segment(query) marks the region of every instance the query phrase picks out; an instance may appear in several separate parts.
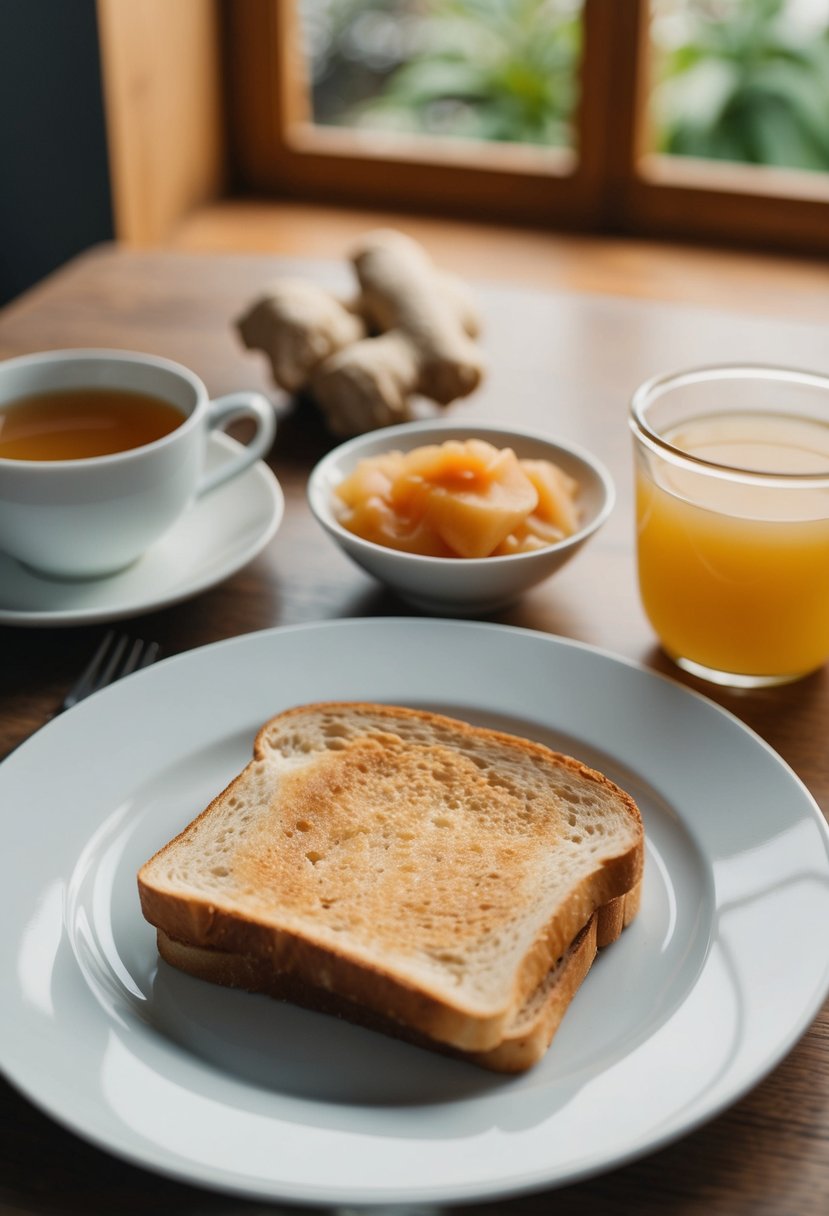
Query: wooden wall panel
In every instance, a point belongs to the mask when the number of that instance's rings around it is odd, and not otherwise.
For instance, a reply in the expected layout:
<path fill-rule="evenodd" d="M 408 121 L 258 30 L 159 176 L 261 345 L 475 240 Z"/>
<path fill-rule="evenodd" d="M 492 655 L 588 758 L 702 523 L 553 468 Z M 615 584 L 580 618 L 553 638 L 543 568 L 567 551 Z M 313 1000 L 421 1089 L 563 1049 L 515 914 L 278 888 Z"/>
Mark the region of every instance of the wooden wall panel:
<path fill-rule="evenodd" d="M 131 245 L 146 246 L 164 239 L 179 219 L 200 204 L 215 198 L 223 189 L 226 178 L 226 146 L 223 90 L 221 9 L 217 0 L 97 0 L 110 167 L 116 236 Z"/>

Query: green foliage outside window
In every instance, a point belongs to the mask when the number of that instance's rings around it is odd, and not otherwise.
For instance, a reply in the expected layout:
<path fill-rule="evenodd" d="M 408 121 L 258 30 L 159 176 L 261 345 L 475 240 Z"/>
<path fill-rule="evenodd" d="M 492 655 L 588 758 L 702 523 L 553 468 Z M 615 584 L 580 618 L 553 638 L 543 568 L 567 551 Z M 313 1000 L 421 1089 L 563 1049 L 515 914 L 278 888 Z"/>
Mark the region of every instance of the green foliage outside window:
<path fill-rule="evenodd" d="M 314 76 L 315 120 L 347 126 L 549 146 L 567 146 L 573 142 L 572 122 L 578 100 L 582 0 L 301 0 Z M 653 0 L 655 85 L 650 109 L 656 149 L 673 155 L 829 171 L 829 3 L 825 0 L 793 0 L 813 13 L 806 27 L 790 19 L 792 0 Z"/>
<path fill-rule="evenodd" d="M 357 117 L 380 122 L 403 119 L 410 130 L 488 140 L 558 146 L 569 142 L 569 120 L 574 111 L 581 28 L 572 4 L 552 3 L 548 0 L 432 0 L 422 18 L 421 34 L 423 50 L 392 74 L 379 98 L 363 107 Z"/>
<path fill-rule="evenodd" d="M 664 56 L 655 101 L 661 150 L 671 154 L 747 163 L 817 170 L 829 170 L 829 20 L 811 36 L 788 23 L 785 0 L 692 0 L 686 6 L 690 36 Z"/>
<path fill-rule="evenodd" d="M 316 120 L 357 127 L 485 140 L 560 146 L 570 143 L 570 121 L 575 109 L 581 37 L 580 0 L 399 0 L 395 3 L 377 3 L 373 0 L 306 1 L 305 10 L 313 48 L 313 16 L 317 21 Z M 328 13 L 327 38 L 319 35 L 320 16 Z"/>

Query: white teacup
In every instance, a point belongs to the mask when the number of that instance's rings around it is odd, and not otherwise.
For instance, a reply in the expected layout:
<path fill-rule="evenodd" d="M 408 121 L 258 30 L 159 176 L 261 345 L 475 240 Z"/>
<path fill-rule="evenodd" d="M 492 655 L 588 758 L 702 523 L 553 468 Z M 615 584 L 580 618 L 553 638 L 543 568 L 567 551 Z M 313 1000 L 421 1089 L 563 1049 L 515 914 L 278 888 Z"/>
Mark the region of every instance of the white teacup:
<path fill-rule="evenodd" d="M 0 362 L 0 409 L 37 394 L 75 389 L 113 389 L 151 395 L 177 408 L 183 421 L 160 439 L 111 454 L 77 459 L 43 460 L 0 458 L 0 548 L 41 573 L 62 578 L 102 577 L 129 566 L 167 531 L 193 500 L 240 474 L 269 450 L 277 427 L 272 406 L 262 394 L 243 390 L 211 401 L 202 380 L 184 366 L 156 356 L 128 351 L 75 349 L 27 355 Z M 205 473 L 206 447 L 209 433 L 241 417 L 254 418 L 256 431 L 239 455 L 211 473 Z"/>

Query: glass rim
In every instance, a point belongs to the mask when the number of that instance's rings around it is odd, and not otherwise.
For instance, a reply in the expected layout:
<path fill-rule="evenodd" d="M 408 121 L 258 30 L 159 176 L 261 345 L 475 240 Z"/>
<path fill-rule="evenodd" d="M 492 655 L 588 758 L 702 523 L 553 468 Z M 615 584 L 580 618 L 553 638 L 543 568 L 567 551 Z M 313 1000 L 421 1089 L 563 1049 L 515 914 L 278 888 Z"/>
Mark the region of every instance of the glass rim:
<path fill-rule="evenodd" d="M 657 374 L 638 386 L 630 400 L 629 423 L 635 437 L 656 454 L 688 469 L 732 481 L 736 479 L 756 484 L 773 485 L 793 485 L 812 488 L 829 486 L 829 464 L 824 472 L 793 473 L 751 469 L 709 460 L 684 451 L 673 444 L 649 423 L 645 412 L 649 405 L 672 389 L 707 381 L 753 379 L 803 385 L 829 392 L 829 374 L 778 365 L 754 363 L 725 363 L 703 365 L 670 373 Z"/>

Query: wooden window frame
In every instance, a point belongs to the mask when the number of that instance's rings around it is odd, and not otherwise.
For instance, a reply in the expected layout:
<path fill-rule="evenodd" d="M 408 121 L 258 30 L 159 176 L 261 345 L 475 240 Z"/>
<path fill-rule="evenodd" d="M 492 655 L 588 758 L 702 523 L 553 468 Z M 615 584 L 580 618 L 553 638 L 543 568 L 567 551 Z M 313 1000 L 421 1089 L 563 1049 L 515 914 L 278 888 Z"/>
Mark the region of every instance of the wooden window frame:
<path fill-rule="evenodd" d="M 365 136 L 358 132 L 312 126 L 299 46 L 295 0 L 231 0 L 226 9 L 231 137 L 239 184 L 247 191 L 311 201 L 421 210 L 555 228 L 644 236 L 695 238 L 768 248 L 829 252 L 829 175 L 708 162 L 648 154 L 644 150 L 648 0 L 585 0 L 581 93 L 575 124 L 577 154 L 507 145 Z"/>
<path fill-rule="evenodd" d="M 624 21 L 617 29 L 620 66 L 616 95 L 610 100 L 614 110 L 625 115 L 622 160 L 619 167 L 621 225 L 625 232 L 649 236 L 688 236 L 737 244 L 814 252 L 829 252 L 829 174 L 694 159 L 653 153 L 647 148 L 648 117 L 646 112 L 648 96 L 649 0 L 623 0 Z"/>
<path fill-rule="evenodd" d="M 597 196 L 590 161 L 568 150 L 411 137 L 392 137 L 313 125 L 309 111 L 309 92 L 298 47 L 298 18 L 294 0 L 232 0 L 227 8 L 232 132 L 242 184 L 249 189 L 278 196 L 410 209 L 438 209 L 444 213 L 579 227 Z M 576 138 L 580 148 L 593 142 L 584 127 L 598 118 L 589 107 L 580 107 Z"/>
<path fill-rule="evenodd" d="M 506 145 L 431 140 L 383 142 L 352 131 L 312 126 L 301 57 L 292 51 L 298 33 L 293 0 L 97 0 L 116 235 L 134 244 L 150 244 L 166 237 L 182 217 L 222 197 L 259 196 L 387 210 L 422 211 L 477 220 L 494 219 L 552 230 L 681 239 L 823 254 L 829 253 L 829 176 L 648 155 L 645 138 L 647 0 L 585 0 L 581 100 L 574 125 L 579 154 Z"/>

